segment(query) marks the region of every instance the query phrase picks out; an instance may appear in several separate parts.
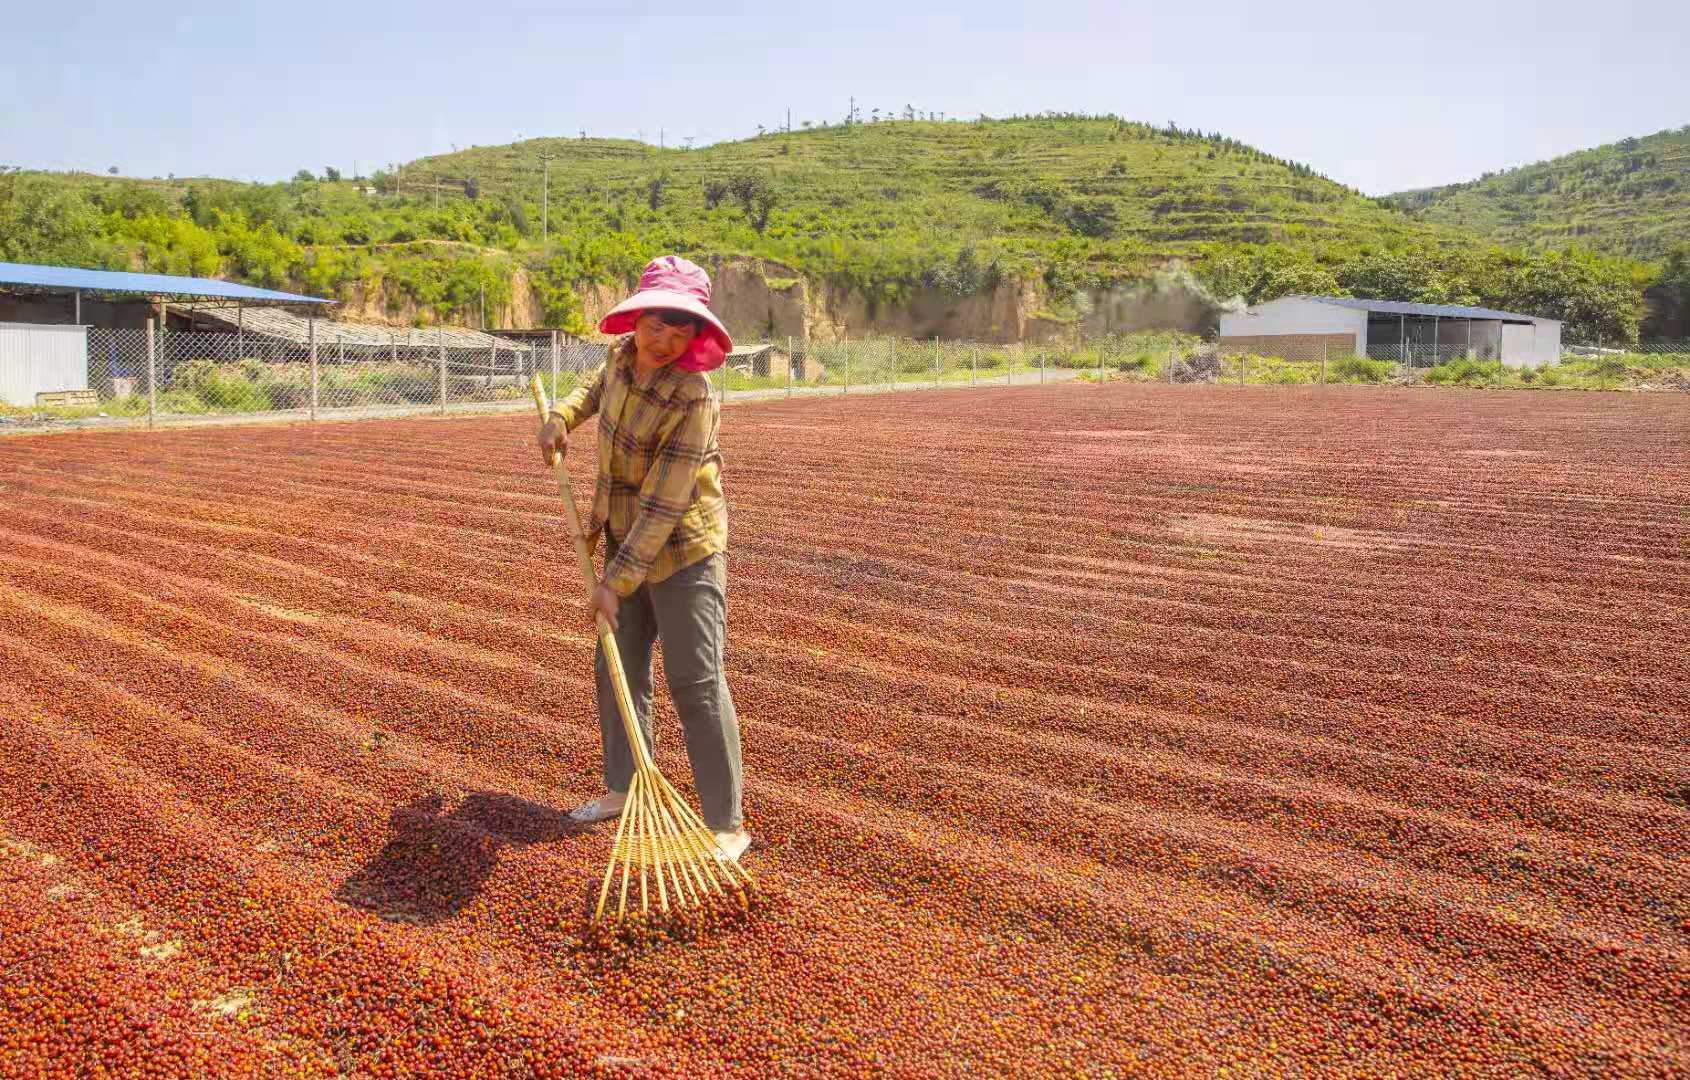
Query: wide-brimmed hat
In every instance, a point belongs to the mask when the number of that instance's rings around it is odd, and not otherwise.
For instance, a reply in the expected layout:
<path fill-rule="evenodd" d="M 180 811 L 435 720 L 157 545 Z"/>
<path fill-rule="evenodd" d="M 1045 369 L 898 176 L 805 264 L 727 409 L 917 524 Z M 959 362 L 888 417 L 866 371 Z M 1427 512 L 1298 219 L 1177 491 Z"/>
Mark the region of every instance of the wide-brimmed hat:
<path fill-rule="evenodd" d="M 652 260 L 643 271 L 637 292 L 613 308 L 599 323 L 600 331 L 607 334 L 620 334 L 632 331 L 640 312 L 653 309 L 673 309 L 693 314 L 700 319 L 700 328 L 688 351 L 674 361 L 675 365 L 686 370 L 706 372 L 721 366 L 734 345 L 722 323 L 708 307 L 711 291 L 711 279 L 702 268 L 681 256 L 667 255 Z"/>

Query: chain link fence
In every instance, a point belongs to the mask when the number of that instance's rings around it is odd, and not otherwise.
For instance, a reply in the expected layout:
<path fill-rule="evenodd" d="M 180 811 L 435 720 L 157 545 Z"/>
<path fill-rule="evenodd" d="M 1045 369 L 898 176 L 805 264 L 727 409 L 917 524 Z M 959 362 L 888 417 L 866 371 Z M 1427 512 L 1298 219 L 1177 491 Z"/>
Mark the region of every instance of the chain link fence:
<path fill-rule="evenodd" d="M 372 332 L 367 327 L 341 334 L 329 323 L 303 343 L 244 333 L 92 328 L 88 330 L 88 387 L 98 398 L 97 412 L 108 416 L 165 419 L 206 415 L 295 413 L 307 418 L 398 413 L 529 402 L 528 382 L 539 372 L 554 396 L 568 391 L 582 375 L 604 361 L 605 347 L 553 341 L 504 341 L 485 334 L 443 330 Z"/>
<path fill-rule="evenodd" d="M 719 392 L 731 396 L 787 396 L 883 392 L 965 386 L 1001 386 L 1028 385 L 1071 380 L 1087 370 L 1099 374 L 1115 369 L 1117 360 L 1106 346 L 1052 346 L 988 344 L 951 341 L 874 338 L 832 343 L 808 343 L 788 338 L 784 342 L 738 349 L 712 379 Z"/>
<path fill-rule="evenodd" d="M 303 342 L 241 332 L 88 328 L 87 333 L 87 391 L 75 403 L 10 411 L 50 419 L 127 418 L 140 422 L 224 415 L 279 415 L 310 419 L 528 407 L 528 381 L 538 372 L 555 400 L 606 360 L 608 346 L 542 337 L 507 339 L 459 329 L 385 330 L 317 323 Z M 792 397 L 964 387 L 1029 386 L 1084 379 L 1229 386 L 1358 384 L 1690 390 L 1690 342 L 1662 342 L 1622 347 L 1569 345 L 1556 365 L 1517 367 L 1450 345 L 1381 346 L 1365 355 L 1318 344 L 1289 357 L 1236 352 L 1179 332 L 1152 332 L 1071 343 L 998 344 L 878 338 L 823 344 L 792 339 L 738 348 L 710 378 L 713 389 L 724 398 Z"/>

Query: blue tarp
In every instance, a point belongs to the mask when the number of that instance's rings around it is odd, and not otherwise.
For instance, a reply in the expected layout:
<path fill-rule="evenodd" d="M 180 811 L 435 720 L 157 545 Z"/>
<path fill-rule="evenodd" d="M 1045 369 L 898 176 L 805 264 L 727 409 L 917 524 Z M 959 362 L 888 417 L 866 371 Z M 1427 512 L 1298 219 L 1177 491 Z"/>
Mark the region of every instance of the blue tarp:
<path fill-rule="evenodd" d="M 212 299 L 278 303 L 328 304 L 334 301 L 211 279 L 169 275 L 123 272 L 27 264 L 0 263 L 0 287 L 12 285 L 61 290 L 79 290 L 92 293 L 124 293 L 190 300 Z"/>

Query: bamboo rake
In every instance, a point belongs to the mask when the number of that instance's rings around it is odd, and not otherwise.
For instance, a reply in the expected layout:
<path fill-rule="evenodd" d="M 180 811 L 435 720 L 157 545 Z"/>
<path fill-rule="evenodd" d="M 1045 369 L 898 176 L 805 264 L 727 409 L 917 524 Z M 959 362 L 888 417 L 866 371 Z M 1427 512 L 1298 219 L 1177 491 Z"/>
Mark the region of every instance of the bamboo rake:
<path fill-rule="evenodd" d="M 613 920 L 620 923 L 629 915 L 629 896 L 636 880 L 640 915 L 650 917 L 653 897 L 662 915 L 674 908 L 700 907 L 715 897 L 727 898 L 732 893 L 743 899 L 752 882 L 748 872 L 721 852 L 712 832 L 660 772 L 638 725 L 614 633 L 602 612 L 595 614 L 599 640 L 613 682 L 618 708 L 634 760 L 633 776 L 615 836 L 611 859 L 604 873 L 594 918 L 604 919 L 614 885 L 617 896 Z M 557 454 L 551 460 L 589 597 L 599 582 L 573 495 L 564 458 Z M 534 375 L 530 386 L 543 424 L 551 409 L 540 375 Z"/>

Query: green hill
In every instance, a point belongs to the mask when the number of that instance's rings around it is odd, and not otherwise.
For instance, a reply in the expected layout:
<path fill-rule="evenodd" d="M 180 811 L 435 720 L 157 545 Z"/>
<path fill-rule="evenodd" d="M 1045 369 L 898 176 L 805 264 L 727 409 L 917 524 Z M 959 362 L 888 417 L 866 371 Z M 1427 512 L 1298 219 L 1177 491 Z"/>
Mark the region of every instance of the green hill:
<path fill-rule="evenodd" d="M 582 326 L 582 288 L 626 282 L 651 255 L 673 250 L 704 261 L 746 256 L 772 260 L 816 282 L 857 292 L 872 305 L 901 304 L 919 292 L 968 296 L 1008 282 L 1031 283 L 1056 311 L 1086 289 L 1142 280 L 1178 260 L 1219 295 L 1254 301 L 1298 290 L 1522 307 L 1564 317 L 1610 339 L 1633 336 L 1640 302 L 1636 269 L 1622 260 L 1505 251 L 1465 229 L 1417 219 L 1289 162 L 1223 137 L 1102 117 L 1050 115 L 1002 120 L 853 123 L 777 133 L 688 151 L 625 141 L 542 139 L 421 159 L 363 182 L 302 173 L 289 183 L 249 184 L 209 179 L 144 181 L 80 174 L 0 174 L 0 259 L 219 275 L 339 297 L 360 315 L 383 314 L 394 321 L 472 320 L 483 297 L 489 310 L 521 310 L 547 325 Z M 543 158 L 550 158 L 550 197 L 542 208 Z"/>
<path fill-rule="evenodd" d="M 666 237 L 670 246 L 715 254 L 756 255 L 877 290 L 940 276 L 965 246 L 978 263 L 1018 275 L 1054 268 L 1103 280 L 1132 276 L 1175 257 L 1196 258 L 1279 242 L 1338 258 L 1363 249 L 1456 240 L 1454 234 L 1406 219 L 1308 169 L 1223 138 L 1108 119 L 1062 116 L 982 122 L 883 122 L 780 133 L 688 151 L 636 143 L 542 139 L 421 159 L 403 170 L 415 182 L 430 183 L 434 177 L 470 178 L 482 195 L 516 195 L 533 215 L 541 199 L 542 157 L 551 157 L 551 224 L 558 232 L 625 231 Z"/>
<path fill-rule="evenodd" d="M 1575 244 L 1606 252 L 1655 259 L 1690 238 L 1690 125 L 1573 153 L 1547 161 L 1484 176 L 1469 182 L 1390 195 L 1388 202 L 1421 220 L 1467 229 L 1501 243 L 1528 248 L 1557 248 Z"/>

